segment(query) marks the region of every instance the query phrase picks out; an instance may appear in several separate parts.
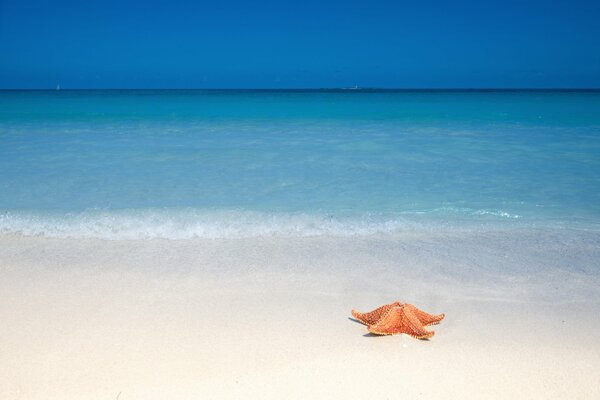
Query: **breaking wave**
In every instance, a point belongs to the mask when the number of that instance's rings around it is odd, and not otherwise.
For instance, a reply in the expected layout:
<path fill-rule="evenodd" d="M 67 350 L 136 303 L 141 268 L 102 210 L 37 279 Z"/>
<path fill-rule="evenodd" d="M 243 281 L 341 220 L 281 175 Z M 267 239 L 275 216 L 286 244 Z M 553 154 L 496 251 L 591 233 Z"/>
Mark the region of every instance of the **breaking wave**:
<path fill-rule="evenodd" d="M 440 214 L 449 215 L 449 209 L 438 209 L 427 211 L 415 211 L 390 215 L 367 214 L 346 216 L 337 216 L 324 213 L 279 213 L 235 210 L 163 209 L 145 209 L 143 210 L 91 210 L 79 212 L 39 212 L 11 211 L 0 214 L 0 233 L 61 238 L 142 239 L 162 238 L 166 239 L 219 238 L 237 238 L 271 236 L 293 236 L 298 237 L 321 236 L 352 236 L 382 234 L 392 234 L 404 231 L 454 229 L 458 227 L 463 228 L 488 222 L 497 222 L 513 220 L 519 216 L 499 211 L 454 209 L 455 216 L 460 214 L 472 223 L 466 224 L 462 221 L 440 218 Z"/>

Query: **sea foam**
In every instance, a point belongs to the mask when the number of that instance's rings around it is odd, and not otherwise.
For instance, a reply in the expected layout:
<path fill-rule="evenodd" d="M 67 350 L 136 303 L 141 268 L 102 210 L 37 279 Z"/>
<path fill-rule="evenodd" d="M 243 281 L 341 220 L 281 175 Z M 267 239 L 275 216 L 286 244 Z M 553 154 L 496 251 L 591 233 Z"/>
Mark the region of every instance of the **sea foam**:
<path fill-rule="evenodd" d="M 236 210 L 166 209 L 138 209 L 134 210 L 90 210 L 78 212 L 6 212 L 0 215 L 0 233 L 61 238 L 142 239 L 241 238 L 271 236 L 298 237 L 323 236 L 335 236 L 342 237 L 397 233 L 409 231 L 470 230 L 491 224 L 501 227 L 503 222 L 511 221 L 511 227 L 519 216 L 496 210 L 440 209 L 388 215 L 367 214 L 341 216 L 322 213 L 303 213 L 267 212 Z M 448 215 L 452 210 L 454 219 L 439 219 L 439 213 Z"/>

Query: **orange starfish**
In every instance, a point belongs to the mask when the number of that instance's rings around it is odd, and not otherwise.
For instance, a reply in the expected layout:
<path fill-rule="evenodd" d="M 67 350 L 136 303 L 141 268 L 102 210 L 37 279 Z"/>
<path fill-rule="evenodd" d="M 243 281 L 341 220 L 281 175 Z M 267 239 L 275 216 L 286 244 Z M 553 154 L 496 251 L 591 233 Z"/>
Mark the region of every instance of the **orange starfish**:
<path fill-rule="evenodd" d="M 362 313 L 352 310 L 352 315 L 358 320 L 368 326 L 369 332 L 380 335 L 389 335 L 405 333 L 419 339 L 426 339 L 433 336 L 434 332 L 426 330 L 425 326 L 437 324 L 446 316 L 444 314 L 436 315 L 432 315 L 425 312 L 410 304 L 405 304 L 398 302 L 387 304 L 367 313 Z"/>
<path fill-rule="evenodd" d="M 358 321 L 368 326 L 377 323 L 384 315 L 388 313 L 391 308 L 397 306 L 402 306 L 402 303 L 398 302 L 395 302 L 381 306 L 370 312 L 365 313 L 361 313 L 353 309 L 352 314 Z"/>

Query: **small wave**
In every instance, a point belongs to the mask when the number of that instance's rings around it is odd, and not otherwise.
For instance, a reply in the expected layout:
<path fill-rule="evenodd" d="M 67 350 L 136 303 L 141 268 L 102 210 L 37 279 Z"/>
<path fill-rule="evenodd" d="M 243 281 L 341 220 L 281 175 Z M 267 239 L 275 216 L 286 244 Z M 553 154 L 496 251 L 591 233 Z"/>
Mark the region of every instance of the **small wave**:
<path fill-rule="evenodd" d="M 269 236 L 319 236 L 323 235 L 346 236 L 393 232 L 401 228 L 401 220 L 375 220 L 371 218 L 337 218 L 332 216 L 300 213 L 265 213 L 249 211 L 208 211 L 188 210 L 184 211 L 152 210 L 138 211 L 88 211 L 77 213 L 54 214 L 18 213 L 6 213 L 0 216 L 0 232 L 33 236 L 41 236 L 63 238 L 141 239 L 159 238 L 174 239 L 207 238 L 235 238 Z"/>
<path fill-rule="evenodd" d="M 391 215 L 366 214 L 350 216 L 336 216 L 327 214 L 307 213 L 272 213 L 252 211 L 186 209 L 188 210 L 147 209 L 145 210 L 93 210 L 63 213 L 7 212 L 0 214 L 0 233 L 62 238 L 141 239 L 162 238 L 166 239 L 219 238 L 237 238 L 269 236 L 299 237 L 322 236 L 357 236 L 381 234 L 391 234 L 409 231 L 427 231 L 461 227 L 465 229 L 467 225 L 440 218 L 439 211 L 433 213 L 421 211 Z M 465 215 L 491 215 L 500 220 L 506 217 L 503 213 L 471 212 Z M 430 217 L 421 215 L 427 213 Z"/>
<path fill-rule="evenodd" d="M 424 215 L 435 215 L 439 216 L 444 215 L 470 217 L 484 216 L 493 217 L 498 217 L 502 219 L 518 219 L 523 217 L 521 215 L 507 212 L 502 210 L 484 209 L 476 209 L 465 207 L 439 207 L 434 209 L 410 211 L 409 214 Z"/>
<path fill-rule="evenodd" d="M 496 210 L 478 210 L 473 212 L 474 215 L 487 215 L 506 218 L 512 219 L 516 219 L 521 218 L 521 216 L 517 214 L 512 214 L 507 212 Z"/>

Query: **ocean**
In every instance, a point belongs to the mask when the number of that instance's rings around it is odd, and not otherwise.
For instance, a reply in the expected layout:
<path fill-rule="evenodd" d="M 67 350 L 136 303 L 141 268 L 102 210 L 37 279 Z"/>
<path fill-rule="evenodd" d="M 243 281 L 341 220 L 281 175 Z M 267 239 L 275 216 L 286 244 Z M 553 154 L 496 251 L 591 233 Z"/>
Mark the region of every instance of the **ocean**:
<path fill-rule="evenodd" d="M 0 91 L 0 234 L 72 238 L 135 239 L 237 238 L 256 237 L 390 235 L 401 232 L 466 231 L 569 228 L 594 232 L 600 230 L 600 91 L 454 91 L 318 90 L 137 90 L 65 91 Z"/>

